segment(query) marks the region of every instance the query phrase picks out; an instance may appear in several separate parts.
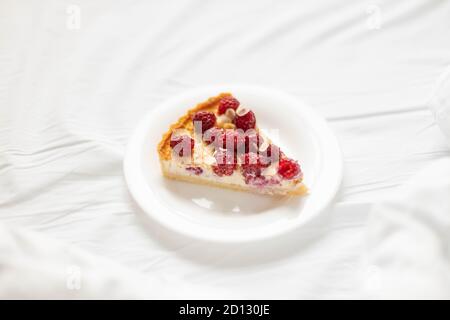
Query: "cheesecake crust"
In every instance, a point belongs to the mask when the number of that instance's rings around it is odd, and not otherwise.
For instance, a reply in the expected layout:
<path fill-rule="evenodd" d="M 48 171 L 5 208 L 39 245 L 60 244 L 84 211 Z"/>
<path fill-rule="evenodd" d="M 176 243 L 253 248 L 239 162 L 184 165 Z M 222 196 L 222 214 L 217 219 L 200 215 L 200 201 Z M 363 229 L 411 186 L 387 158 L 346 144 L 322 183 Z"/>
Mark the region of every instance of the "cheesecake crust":
<path fill-rule="evenodd" d="M 174 175 L 163 169 L 163 173 L 165 177 L 174 180 L 191 183 L 200 184 L 213 187 L 223 188 L 236 191 L 241 191 L 253 193 L 258 194 L 263 194 L 275 196 L 303 196 L 308 194 L 308 189 L 303 183 L 299 183 L 299 185 L 294 189 L 287 191 L 274 189 L 273 192 L 262 192 L 255 188 L 233 184 L 226 184 L 215 181 L 202 179 L 201 177 L 194 176 L 190 176 Z"/>

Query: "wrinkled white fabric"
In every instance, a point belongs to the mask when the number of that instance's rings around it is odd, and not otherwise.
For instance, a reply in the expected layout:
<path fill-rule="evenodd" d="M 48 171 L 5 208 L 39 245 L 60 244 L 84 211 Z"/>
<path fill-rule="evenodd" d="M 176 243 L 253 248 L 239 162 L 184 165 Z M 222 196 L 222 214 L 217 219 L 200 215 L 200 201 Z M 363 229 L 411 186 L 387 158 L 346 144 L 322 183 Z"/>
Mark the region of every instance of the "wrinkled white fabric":
<path fill-rule="evenodd" d="M 368 292 L 372 297 L 383 298 L 436 299 L 450 299 L 450 158 L 440 160 L 423 170 L 398 191 L 396 195 L 373 208 L 369 225 L 369 248 L 368 252 L 371 266 L 374 270 Z"/>
<path fill-rule="evenodd" d="M 368 225 L 368 245 L 367 256 L 369 260 L 369 267 L 372 271 L 370 277 L 366 277 L 366 286 L 368 297 L 374 298 L 405 299 L 450 299 L 450 157 L 446 157 L 431 164 L 410 179 L 405 185 L 401 187 L 390 197 L 375 205 L 371 213 Z M 444 133 L 450 138 L 450 66 L 439 78 L 431 96 L 429 104 L 437 122 Z"/>
<path fill-rule="evenodd" d="M 207 291 L 221 297 L 266 298 L 350 298 L 363 296 L 365 280 L 374 270 L 359 258 L 366 252 L 364 242 L 367 226 L 367 213 L 372 203 L 393 192 L 421 169 L 436 160 L 450 156 L 449 146 L 425 103 L 436 80 L 450 62 L 450 2 L 422 0 L 394 1 L 268 1 L 207 1 L 183 0 L 178 2 L 107 0 L 50 1 L 2 0 L 0 4 L 0 221 L 13 229 L 18 226 L 28 228 L 115 262 L 152 279 L 164 279 L 168 284 L 187 283 L 198 296 Z M 140 118 L 149 110 L 168 97 L 194 86 L 228 82 L 266 85 L 285 90 L 304 99 L 327 119 L 340 140 L 345 158 L 345 176 L 342 188 L 331 210 L 298 232 L 267 243 L 230 247 L 216 246 L 183 238 L 146 220 L 132 201 L 126 189 L 121 170 L 125 144 Z M 0 234 L 2 265 L 17 246 Z M 16 271 L 13 280 L 23 291 L 11 291 L 15 296 L 26 295 L 27 285 Z M 44 272 L 47 260 L 36 254 L 32 264 Z M 88 296 L 109 296 L 105 290 L 99 289 Z M 28 250 L 23 255 L 34 257 Z"/>
<path fill-rule="evenodd" d="M 194 299 L 213 299 L 223 296 L 226 292 L 219 290 L 208 292 L 208 288 L 191 283 L 187 284 L 183 281 L 174 282 L 157 276 L 147 276 L 119 265 L 109 260 L 85 252 L 76 247 L 53 240 L 39 234 L 18 228 L 8 228 L 0 224 L 0 299 L 180 299 L 188 296 Z"/>
<path fill-rule="evenodd" d="M 444 133 L 450 140 L 450 67 L 449 65 L 442 74 L 437 81 L 436 85 L 431 94 L 429 104 L 437 122 Z"/>

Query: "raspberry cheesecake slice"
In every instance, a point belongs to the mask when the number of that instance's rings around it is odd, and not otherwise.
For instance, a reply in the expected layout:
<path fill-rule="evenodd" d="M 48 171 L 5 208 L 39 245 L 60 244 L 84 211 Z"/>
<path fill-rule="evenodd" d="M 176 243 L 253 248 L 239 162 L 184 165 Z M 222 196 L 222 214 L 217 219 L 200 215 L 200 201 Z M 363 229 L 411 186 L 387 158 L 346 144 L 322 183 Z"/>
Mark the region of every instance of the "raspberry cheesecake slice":
<path fill-rule="evenodd" d="M 190 110 L 169 128 L 158 145 L 158 151 L 162 172 L 165 177 L 173 179 L 242 191 L 246 191 L 269 195 L 302 195 L 307 193 L 307 189 L 302 182 L 303 174 L 298 162 L 288 157 L 266 136 L 258 128 L 256 118 L 253 111 L 240 105 L 240 102 L 229 93 L 223 93 L 199 104 Z"/>

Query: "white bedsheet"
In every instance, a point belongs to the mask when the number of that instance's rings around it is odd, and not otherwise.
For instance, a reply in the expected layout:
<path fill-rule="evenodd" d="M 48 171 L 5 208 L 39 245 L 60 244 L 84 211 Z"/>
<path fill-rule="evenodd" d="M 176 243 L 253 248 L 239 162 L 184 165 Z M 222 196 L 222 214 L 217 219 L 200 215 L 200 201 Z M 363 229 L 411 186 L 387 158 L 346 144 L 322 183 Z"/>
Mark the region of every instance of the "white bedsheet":
<path fill-rule="evenodd" d="M 0 4 L 0 222 L 13 227 L 25 227 L 115 261 L 142 274 L 175 284 L 180 282 L 195 285 L 194 297 L 208 291 L 225 298 L 359 298 L 373 269 L 360 258 L 365 251 L 367 216 L 371 204 L 392 193 L 420 169 L 435 160 L 450 156 L 450 149 L 425 103 L 436 80 L 450 62 L 450 1 L 429 0 L 377 1 L 202 1 L 186 0 L 173 3 L 166 1 L 108 1 L 104 0 L 50 1 L 2 0 Z M 127 192 L 121 170 L 125 144 L 139 119 L 151 108 L 172 95 L 194 86 L 224 82 L 261 84 L 286 90 L 307 101 L 330 122 L 342 145 L 346 168 L 344 183 L 335 205 L 327 214 L 299 232 L 268 243 L 235 247 L 220 247 L 181 238 L 143 219 Z"/>
<path fill-rule="evenodd" d="M 435 162 L 418 173 L 392 196 L 381 203 L 374 206 L 369 224 L 368 251 L 367 255 L 371 269 L 371 275 L 365 280 L 368 297 L 403 299 L 450 299 L 450 192 L 450 157 Z"/>

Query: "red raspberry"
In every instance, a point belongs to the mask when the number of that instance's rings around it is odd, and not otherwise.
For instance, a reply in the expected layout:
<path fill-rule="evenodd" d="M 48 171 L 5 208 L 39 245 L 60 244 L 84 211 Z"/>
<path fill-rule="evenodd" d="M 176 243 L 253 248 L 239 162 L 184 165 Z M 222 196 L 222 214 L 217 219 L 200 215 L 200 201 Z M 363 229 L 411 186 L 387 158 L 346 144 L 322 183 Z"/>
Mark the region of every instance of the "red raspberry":
<path fill-rule="evenodd" d="M 240 129 L 236 130 L 234 130 L 236 136 L 237 136 L 236 140 L 238 149 L 237 147 L 236 149 L 239 154 L 249 153 L 251 152 L 258 153 L 259 148 L 263 141 L 262 137 L 253 129 L 249 130 L 248 131 L 244 133 L 244 131 Z"/>
<path fill-rule="evenodd" d="M 260 153 L 261 159 L 262 162 L 268 164 L 279 161 L 281 157 L 281 152 L 279 147 L 273 144 L 270 144 L 267 149 L 263 151 Z"/>
<path fill-rule="evenodd" d="M 201 175 L 203 173 L 203 169 L 200 167 L 187 167 L 186 169 L 187 171 L 192 173 L 196 175 Z"/>
<path fill-rule="evenodd" d="M 288 180 L 292 179 L 301 175 L 301 170 L 299 164 L 295 161 L 291 159 L 281 159 L 279 163 L 278 173 L 285 179 L 289 179 Z"/>
<path fill-rule="evenodd" d="M 227 165 L 223 166 L 224 165 L 218 165 L 216 166 L 212 166 L 213 172 L 217 175 L 221 177 L 225 175 L 226 176 L 231 176 L 233 173 L 235 169 L 235 168 L 232 167 Z"/>
<path fill-rule="evenodd" d="M 269 167 L 267 166 L 269 165 L 263 162 L 258 154 L 252 152 L 244 154 L 244 155 L 242 159 L 242 165 L 241 163 L 242 170 L 242 174 L 246 177 L 250 175 L 253 176 L 260 176 L 263 168 Z"/>
<path fill-rule="evenodd" d="M 225 150 L 220 150 L 220 149 L 216 152 L 215 156 L 217 164 L 217 165 L 212 166 L 212 168 L 215 174 L 219 176 L 223 176 L 224 175 L 228 176 L 232 175 L 237 166 L 237 160 L 233 152 L 228 152 Z"/>
<path fill-rule="evenodd" d="M 253 130 L 249 130 L 245 136 L 245 153 L 255 152 L 256 153 L 258 152 L 259 148 L 263 141 L 262 137 L 252 129 Z"/>
<path fill-rule="evenodd" d="M 235 151 L 243 149 L 244 143 L 244 137 L 237 132 L 237 131 L 229 129 L 230 130 L 224 130 L 219 138 L 217 139 L 216 140 L 214 144 L 216 147 Z"/>
<path fill-rule="evenodd" d="M 211 112 L 202 111 L 197 113 L 196 113 L 193 118 L 194 128 L 199 129 L 201 129 L 201 133 L 203 133 L 214 126 L 216 122 L 216 116 Z M 202 128 L 198 128 L 200 123 Z"/>
<path fill-rule="evenodd" d="M 182 135 L 184 136 L 171 136 L 170 145 L 171 148 L 174 149 L 175 154 L 178 154 L 178 156 L 182 157 L 185 155 L 185 151 L 189 151 L 186 155 L 190 156 L 193 152 L 194 147 L 195 143 L 193 139 L 186 135 Z"/>
<path fill-rule="evenodd" d="M 209 144 L 213 143 L 217 140 L 220 140 L 223 134 L 223 130 L 215 127 L 212 127 L 204 132 L 203 137 L 202 137 L 204 142 L 209 145 Z"/>
<path fill-rule="evenodd" d="M 256 125 L 256 119 L 254 114 L 252 111 L 248 111 L 248 112 L 242 115 L 236 114 L 234 121 L 236 128 L 239 129 L 246 131 L 250 129 L 254 129 Z"/>
<path fill-rule="evenodd" d="M 235 110 L 239 107 L 240 103 L 237 99 L 231 96 L 227 96 L 227 97 L 222 98 L 219 103 L 218 110 L 218 114 L 221 115 L 225 113 L 227 109 L 231 108 L 231 109 Z"/>
<path fill-rule="evenodd" d="M 266 179 L 266 177 L 262 176 L 260 176 L 248 175 L 244 174 L 245 182 L 246 184 L 250 184 L 258 187 L 265 186 L 271 181 Z"/>
<path fill-rule="evenodd" d="M 246 184 L 259 185 L 264 185 L 267 183 L 266 178 L 262 174 L 262 169 L 267 166 L 263 163 L 262 163 L 260 158 L 258 154 L 254 153 L 246 153 L 243 157 L 241 167 L 242 174 L 245 180 Z"/>
<path fill-rule="evenodd" d="M 242 158 L 242 166 L 245 167 L 254 167 L 265 168 L 269 166 L 261 162 L 261 157 L 257 153 L 249 152 L 251 153 L 246 153 Z"/>
<path fill-rule="evenodd" d="M 266 155 L 269 157 L 275 157 L 277 161 L 279 160 L 281 153 L 281 151 L 279 147 L 273 144 L 270 144 L 266 151 Z"/>

